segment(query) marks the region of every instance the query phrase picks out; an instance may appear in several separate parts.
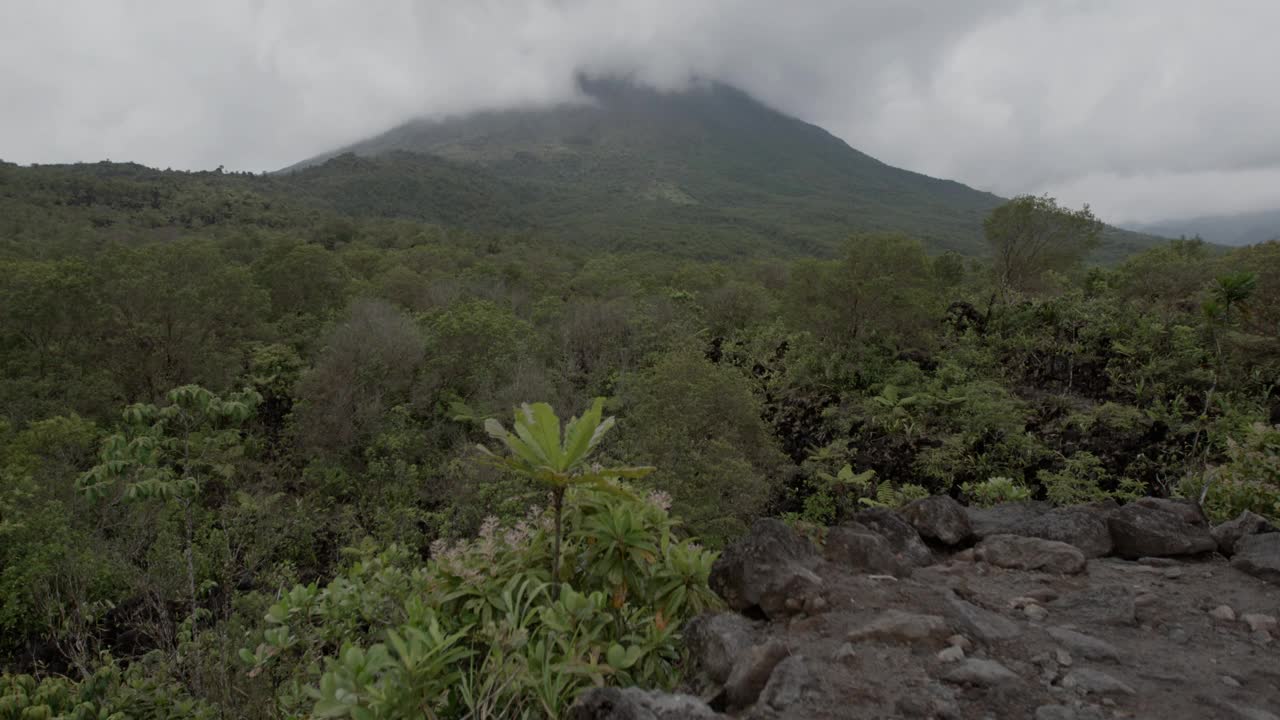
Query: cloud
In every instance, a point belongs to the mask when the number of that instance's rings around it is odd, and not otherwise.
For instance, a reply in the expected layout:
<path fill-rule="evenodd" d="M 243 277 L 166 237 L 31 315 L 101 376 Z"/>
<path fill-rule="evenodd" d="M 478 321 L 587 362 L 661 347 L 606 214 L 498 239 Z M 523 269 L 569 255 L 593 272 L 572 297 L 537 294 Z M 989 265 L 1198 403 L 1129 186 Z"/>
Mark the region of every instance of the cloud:
<path fill-rule="evenodd" d="M 0 1 L 5 23 L 0 28 L 0 157 L 22 163 L 126 158 L 162 167 L 271 170 L 390 127 L 409 118 L 571 99 L 577 70 L 628 73 L 659 87 L 677 88 L 696 75 L 737 85 L 772 105 L 822 126 L 886 162 L 1007 194 L 1050 192 L 1073 205 L 1089 202 L 1106 218 L 1134 220 L 1280 206 L 1280 138 L 1274 131 L 1280 99 L 1272 87 L 1280 51 L 1270 34 L 1280 23 L 1280 4 L 1245 0 L 977 0 L 946 4 L 928 0 L 810 0 L 801 4 L 763 0 L 471 0 L 464 2 L 297 0 L 142 1 L 137 0 Z"/>

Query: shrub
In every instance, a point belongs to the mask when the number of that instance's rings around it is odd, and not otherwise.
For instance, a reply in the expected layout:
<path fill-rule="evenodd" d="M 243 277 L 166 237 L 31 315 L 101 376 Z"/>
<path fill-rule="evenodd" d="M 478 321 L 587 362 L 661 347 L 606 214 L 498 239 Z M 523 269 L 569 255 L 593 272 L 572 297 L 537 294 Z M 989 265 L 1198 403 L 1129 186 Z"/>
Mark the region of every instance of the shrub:
<path fill-rule="evenodd" d="M 1204 509 L 1213 520 L 1221 521 L 1233 518 L 1243 511 L 1248 510 L 1280 522 L 1280 428 L 1257 422 L 1248 430 L 1240 441 L 1227 440 L 1227 462 L 1210 471 L 1206 479 L 1208 486 L 1203 502 Z M 1189 479 L 1182 489 L 1185 494 L 1195 497 L 1201 490 L 1199 483 Z"/>
<path fill-rule="evenodd" d="M 364 547 L 355 563 L 326 586 L 297 585 L 270 608 L 260 645 L 240 652 L 254 676 L 273 673 L 284 714 L 312 712 L 316 717 L 559 717 L 582 689 L 595 685 L 616 684 L 672 687 L 678 680 L 681 655 L 678 631 L 684 621 L 717 602 L 706 584 L 714 556 L 691 541 L 677 539 L 665 496 L 656 494 L 644 500 L 622 494 L 616 490 L 570 486 L 564 498 L 564 569 L 559 599 L 552 599 L 548 562 L 553 547 L 554 519 L 549 511 L 535 511 L 526 520 L 505 528 L 487 521 L 477 539 L 451 546 L 438 542 L 426 567 L 417 566 L 408 550 L 394 546 L 380 553 Z"/>
<path fill-rule="evenodd" d="M 981 482 L 963 483 L 962 489 L 972 504 L 984 507 L 988 507 L 1007 502 L 1016 502 L 1029 500 L 1032 492 L 1023 483 L 1007 477 L 996 476 Z"/>

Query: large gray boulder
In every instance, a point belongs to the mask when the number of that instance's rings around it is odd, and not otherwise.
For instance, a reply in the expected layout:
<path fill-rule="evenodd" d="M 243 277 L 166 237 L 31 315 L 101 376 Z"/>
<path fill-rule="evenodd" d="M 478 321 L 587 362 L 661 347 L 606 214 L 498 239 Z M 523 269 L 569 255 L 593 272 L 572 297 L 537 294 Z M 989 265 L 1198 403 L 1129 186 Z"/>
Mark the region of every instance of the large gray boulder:
<path fill-rule="evenodd" d="M 1063 507 L 1028 519 L 1009 532 L 1013 534 L 1067 543 L 1079 549 L 1088 558 L 1104 557 L 1112 552 L 1112 541 L 1106 518 L 1115 510 L 1104 502 Z"/>
<path fill-rule="evenodd" d="M 716 720 L 726 717 L 711 710 L 704 702 L 692 696 L 643 690 L 636 688 L 599 687 L 589 690 L 580 695 L 566 715 L 567 720 Z"/>
<path fill-rule="evenodd" d="M 880 535 L 886 539 L 895 553 L 906 564 L 918 567 L 928 566 L 934 562 L 933 553 L 923 541 L 915 527 L 898 513 L 888 508 L 868 508 L 857 513 L 852 520 L 855 527 L 864 527 Z"/>
<path fill-rule="evenodd" d="M 1002 534 L 986 537 L 975 548 L 975 557 L 997 567 L 1022 570 L 1034 570 L 1060 574 L 1077 574 L 1086 570 L 1087 560 L 1082 551 L 1067 543 L 1039 538 Z"/>
<path fill-rule="evenodd" d="M 1244 510 L 1237 517 L 1213 527 L 1210 532 L 1217 544 L 1219 552 L 1228 558 L 1234 555 L 1237 543 L 1243 538 L 1251 535 L 1271 532 L 1275 532 L 1276 528 L 1266 519 L 1250 511 Z"/>
<path fill-rule="evenodd" d="M 713 683 L 722 684 L 727 680 L 735 664 L 757 643 L 760 630 L 759 624 L 738 613 L 732 612 L 703 613 L 688 623 L 683 630 L 686 644 L 695 663 Z"/>
<path fill-rule="evenodd" d="M 1207 519 L 1199 505 L 1189 500 L 1169 498 L 1144 497 L 1136 500 L 1134 504 L 1144 507 L 1161 510 L 1178 516 L 1185 522 L 1194 525 L 1208 525 Z"/>
<path fill-rule="evenodd" d="M 1023 534 L 1018 529 L 1050 511 L 1051 507 L 1048 503 L 1037 501 L 1004 503 L 986 508 L 969 506 L 966 510 L 974 537 L 980 539 L 993 535 L 1006 534 Z"/>
<path fill-rule="evenodd" d="M 1177 514 L 1149 505 L 1134 503 L 1125 506 L 1108 517 L 1108 527 L 1111 533 L 1115 553 L 1127 559 L 1137 559 L 1143 557 L 1168 557 L 1199 554 L 1216 550 L 1218 545 L 1205 525 L 1188 523 L 1183 514 Z"/>
<path fill-rule="evenodd" d="M 709 578 L 709 585 L 733 610 L 750 615 L 760 615 L 772 619 L 797 613 L 820 594 L 824 581 L 812 570 L 820 560 L 811 542 L 780 521 L 764 517 L 756 521 L 747 535 L 728 547 L 714 563 Z"/>
<path fill-rule="evenodd" d="M 1271 583 L 1280 584 L 1280 532 L 1248 535 L 1235 544 L 1235 553 L 1230 564 L 1237 569 Z"/>
<path fill-rule="evenodd" d="M 910 502 L 901 509 L 902 516 L 911 523 L 923 538 L 937 541 L 946 545 L 956 545 L 969 539 L 973 535 L 968 517 L 963 506 L 949 496 L 940 495 L 920 499 Z"/>
<path fill-rule="evenodd" d="M 895 577 L 904 577 L 910 574 L 911 566 L 898 558 L 886 538 L 862 526 L 851 525 L 832 528 L 828 531 L 824 551 L 827 560 L 845 569 L 855 572 L 891 575 Z"/>

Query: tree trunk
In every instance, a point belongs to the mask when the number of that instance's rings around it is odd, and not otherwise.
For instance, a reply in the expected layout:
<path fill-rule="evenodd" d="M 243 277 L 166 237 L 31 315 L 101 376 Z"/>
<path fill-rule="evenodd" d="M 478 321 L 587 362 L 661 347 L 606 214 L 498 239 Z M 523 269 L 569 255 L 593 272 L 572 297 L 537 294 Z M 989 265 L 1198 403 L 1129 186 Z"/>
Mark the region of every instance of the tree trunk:
<path fill-rule="evenodd" d="M 560 587 L 559 574 L 561 547 L 562 523 L 562 509 L 564 492 L 564 488 L 558 488 L 553 491 L 554 523 L 554 546 L 551 567 L 551 596 L 553 601 L 558 600 Z"/>
<path fill-rule="evenodd" d="M 193 517 L 191 505 L 192 501 L 188 499 L 184 506 L 185 534 L 185 545 L 184 552 L 186 564 L 190 605 L 190 632 L 193 646 L 196 638 L 198 600 L 193 555 L 194 534 L 193 523 Z M 197 659 L 192 665 L 194 684 L 197 692 L 203 692 L 202 674 Z"/>

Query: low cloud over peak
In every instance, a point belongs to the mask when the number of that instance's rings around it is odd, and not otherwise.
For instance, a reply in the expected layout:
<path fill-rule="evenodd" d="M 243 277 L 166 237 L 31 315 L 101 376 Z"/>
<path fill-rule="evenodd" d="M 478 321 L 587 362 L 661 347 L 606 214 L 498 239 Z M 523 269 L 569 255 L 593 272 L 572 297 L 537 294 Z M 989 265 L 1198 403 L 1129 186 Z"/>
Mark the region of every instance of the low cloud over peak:
<path fill-rule="evenodd" d="M 409 118 L 572 100 L 578 73 L 622 74 L 666 90 L 682 89 L 695 77 L 737 85 L 772 106 L 822 126 L 885 162 L 1005 194 L 1051 192 L 1072 205 L 1089 202 L 1108 219 L 1124 221 L 1280 207 L 1280 95 L 1272 91 L 1280 50 L 1271 35 L 1280 24 L 1280 4 L 1245 0 L 1129 0 L 1120 3 L 992 0 L 961 3 L 812 0 L 798 7 L 764 0 L 621 0 L 607 3 L 564 0 L 325 2 L 294 0 L 146 3 L 122 0 L 37 3 L 3 0 L 6 22 L 0 29 L 0 158 L 23 163 L 110 159 L 186 168 L 274 169 L 375 133 Z"/>

